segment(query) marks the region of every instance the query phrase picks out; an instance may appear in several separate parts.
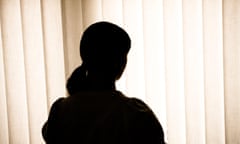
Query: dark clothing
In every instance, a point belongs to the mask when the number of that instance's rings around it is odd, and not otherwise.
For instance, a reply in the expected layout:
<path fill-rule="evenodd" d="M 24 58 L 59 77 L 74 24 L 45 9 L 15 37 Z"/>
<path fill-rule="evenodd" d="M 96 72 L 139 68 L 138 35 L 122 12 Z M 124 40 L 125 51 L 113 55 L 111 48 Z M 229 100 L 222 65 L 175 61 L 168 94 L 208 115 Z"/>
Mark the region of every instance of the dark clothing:
<path fill-rule="evenodd" d="M 164 144 L 164 136 L 162 128 L 160 124 L 149 107 L 145 103 L 138 99 L 134 98 L 128 98 L 117 91 L 108 91 L 103 92 L 83 92 L 64 98 L 58 99 L 52 106 L 48 120 L 42 130 L 45 141 L 49 144 Z"/>

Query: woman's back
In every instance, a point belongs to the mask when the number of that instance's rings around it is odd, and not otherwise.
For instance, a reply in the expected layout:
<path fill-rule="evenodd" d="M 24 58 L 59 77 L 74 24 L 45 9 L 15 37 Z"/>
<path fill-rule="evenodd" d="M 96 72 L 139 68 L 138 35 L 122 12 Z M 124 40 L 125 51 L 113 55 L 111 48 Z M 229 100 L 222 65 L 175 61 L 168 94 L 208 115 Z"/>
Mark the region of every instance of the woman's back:
<path fill-rule="evenodd" d="M 124 96 L 119 92 L 115 91 L 106 91 L 104 92 L 82 92 L 67 98 L 62 98 L 55 102 L 52 108 L 48 121 L 48 126 L 43 130 L 46 138 L 49 143 L 65 143 L 72 144 L 70 143 L 93 144 L 116 144 L 145 143 L 149 144 L 154 143 L 154 144 L 159 143 L 160 144 L 164 142 L 163 133 L 161 126 L 152 112 L 143 102 L 137 99 L 132 98 L 128 98 Z"/>

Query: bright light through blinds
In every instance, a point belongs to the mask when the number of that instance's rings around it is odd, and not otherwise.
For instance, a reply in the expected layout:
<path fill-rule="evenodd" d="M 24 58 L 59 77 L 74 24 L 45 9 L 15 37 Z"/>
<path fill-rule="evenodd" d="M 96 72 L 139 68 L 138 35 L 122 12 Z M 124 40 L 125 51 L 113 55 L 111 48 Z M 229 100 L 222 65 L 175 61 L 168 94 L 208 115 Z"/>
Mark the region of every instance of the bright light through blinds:
<path fill-rule="evenodd" d="M 179 142 L 182 143 L 186 143 L 186 123 L 185 121 L 186 117 L 185 108 L 184 85 L 184 69 L 183 44 L 182 13 L 182 6 L 181 1 L 174 0 L 176 1 L 165 1 L 163 6 L 164 12 L 164 25 L 165 55 L 166 63 L 165 61 L 166 71 L 166 90 L 167 116 L 167 127 L 168 131 L 172 131 L 172 133 L 167 133 L 169 138 L 169 143 L 175 143 Z"/>
<path fill-rule="evenodd" d="M 127 67 L 122 77 L 117 83 L 117 88 L 130 97 L 137 97 L 145 101 L 151 107 L 163 126 L 167 142 L 171 144 L 193 144 L 215 143 L 219 144 L 240 143 L 240 129 L 239 125 L 240 119 L 240 75 L 240 43 L 239 39 L 240 35 L 240 1 L 230 0 L 108 0 L 0 0 L 0 143 L 35 144 L 43 143 L 41 132 L 41 127 L 46 119 L 50 105 L 59 97 L 66 95 L 65 88 L 66 79 L 81 62 L 79 55 L 79 40 L 84 29 L 94 22 L 102 20 L 110 21 L 123 27 L 129 34 L 132 40 L 132 48 L 129 54 Z"/>
<path fill-rule="evenodd" d="M 7 116 L 7 122 L 3 123 L 8 127 L 8 133 L 2 132 L 0 133 L 6 133 L 6 137 L 1 138 L 1 141 L 3 141 L 11 143 L 26 142 L 28 143 L 28 137 L 29 133 L 27 105 L 26 97 L 27 93 L 26 90 L 25 71 L 24 67 L 23 44 L 23 39 L 21 23 L 20 24 L 21 19 L 19 2 L 15 2 L 11 1 L 10 3 L 4 4 L 4 8 L 1 2 L 1 16 L 2 46 L 3 58 L 2 56 L 3 64 L 4 68 L 1 73 L 4 71 L 5 83 L 5 87 L 0 87 L 6 91 L 6 95 L 1 95 L 1 97 L 5 97 L 6 101 L 6 108 L 7 108 L 5 116 Z"/>

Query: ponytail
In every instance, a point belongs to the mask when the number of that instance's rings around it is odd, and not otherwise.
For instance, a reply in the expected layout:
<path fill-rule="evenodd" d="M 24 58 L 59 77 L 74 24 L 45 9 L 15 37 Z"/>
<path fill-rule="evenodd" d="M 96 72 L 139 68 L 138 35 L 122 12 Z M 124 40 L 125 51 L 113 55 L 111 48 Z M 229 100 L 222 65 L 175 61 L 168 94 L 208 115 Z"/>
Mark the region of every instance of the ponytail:
<path fill-rule="evenodd" d="M 83 62 L 83 64 L 75 69 L 68 80 L 67 81 L 67 85 L 66 85 L 68 93 L 71 95 L 72 95 L 78 92 L 82 91 L 86 89 L 86 84 L 87 70 L 85 65 Z"/>

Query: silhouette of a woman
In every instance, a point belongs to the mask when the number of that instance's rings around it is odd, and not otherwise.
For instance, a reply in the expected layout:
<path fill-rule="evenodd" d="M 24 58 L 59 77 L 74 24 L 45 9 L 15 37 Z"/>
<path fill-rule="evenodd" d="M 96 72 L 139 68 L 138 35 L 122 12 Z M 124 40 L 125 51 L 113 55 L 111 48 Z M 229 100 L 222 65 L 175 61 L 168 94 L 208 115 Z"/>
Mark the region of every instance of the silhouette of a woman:
<path fill-rule="evenodd" d="M 107 22 L 97 22 L 88 27 L 83 34 L 80 44 L 80 53 L 82 60 L 82 65 L 76 68 L 67 82 L 67 89 L 70 95 L 69 97 L 59 99 L 52 105 L 48 120 L 43 127 L 42 134 L 47 144 L 71 144 L 75 143 L 84 144 L 160 144 L 164 143 L 164 136 L 162 128 L 151 109 L 146 104 L 140 100 L 135 98 L 129 98 L 125 96 L 120 92 L 115 89 L 115 81 L 121 77 L 127 62 L 127 55 L 130 49 L 131 41 L 127 33 L 121 28 L 114 24 Z"/>

